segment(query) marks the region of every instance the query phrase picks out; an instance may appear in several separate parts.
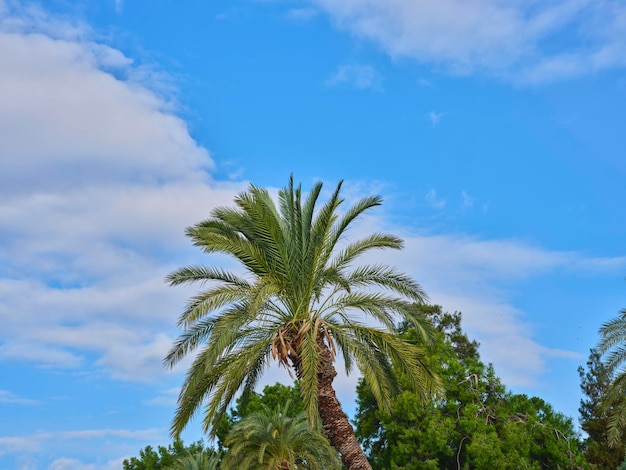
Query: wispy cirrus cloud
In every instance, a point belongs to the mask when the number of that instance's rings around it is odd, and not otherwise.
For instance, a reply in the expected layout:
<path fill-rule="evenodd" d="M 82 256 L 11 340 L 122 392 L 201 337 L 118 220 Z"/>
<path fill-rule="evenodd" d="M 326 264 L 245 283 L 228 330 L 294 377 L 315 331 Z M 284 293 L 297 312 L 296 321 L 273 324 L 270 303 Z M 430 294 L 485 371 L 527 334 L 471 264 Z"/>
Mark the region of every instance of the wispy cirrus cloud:
<path fill-rule="evenodd" d="M 474 204 L 474 199 L 470 194 L 465 191 L 461 191 L 461 197 L 462 201 L 461 204 L 461 208 L 467 210 L 473 208 Z"/>
<path fill-rule="evenodd" d="M 61 458 L 53 461 L 47 470 L 118 470 L 122 467 L 124 459 L 120 459 L 112 460 L 102 465 L 94 464 L 87 464 L 77 459 L 65 458 Z"/>
<path fill-rule="evenodd" d="M 553 2 L 501 2 L 497 0 L 446 0 L 435 2 L 416 2 L 409 0 L 310 0 L 313 4 L 326 12 L 337 27 L 365 40 L 372 41 L 393 57 L 407 57 L 422 63 L 436 65 L 454 74 L 487 74 L 522 83 L 539 83 L 584 75 L 626 66 L 626 6 L 617 2 L 594 2 L 590 0 L 561 0 Z"/>
<path fill-rule="evenodd" d="M 434 126 L 438 125 L 445 114 L 446 113 L 439 113 L 435 111 L 430 111 L 426 116 L 429 120 L 433 126 Z"/>
<path fill-rule="evenodd" d="M 427 204 L 431 207 L 437 209 L 443 209 L 446 204 L 446 199 L 438 197 L 436 190 L 432 188 L 425 194 L 424 198 Z"/>
<path fill-rule="evenodd" d="M 19 437 L 14 436 L 10 437 L 0 437 L 0 456 L 2 456 L 11 453 L 36 452 L 39 448 L 39 440 L 26 437 Z"/>
<path fill-rule="evenodd" d="M 21 397 L 9 391 L 5 390 L 0 390 L 0 403 L 10 404 L 25 405 L 36 405 L 41 403 L 40 401 Z"/>
<path fill-rule="evenodd" d="M 296 22 L 305 22 L 311 20 L 319 15 L 319 11 L 317 9 L 308 7 L 302 8 L 292 8 L 288 10 L 285 16 L 288 20 Z"/>
<path fill-rule="evenodd" d="M 179 387 L 175 387 L 164 390 L 157 396 L 148 400 L 146 400 L 146 404 L 154 406 L 160 406 L 173 407 L 176 405 L 178 396 L 180 389 Z"/>
<path fill-rule="evenodd" d="M 39 432 L 34 434 L 23 436 L 14 436 L 0 437 L 0 456 L 12 453 L 16 453 L 27 452 L 32 453 L 40 451 L 44 445 L 49 445 L 50 442 L 58 444 L 63 441 L 80 440 L 105 439 L 129 439 L 139 441 L 156 441 L 162 439 L 166 433 L 163 429 L 156 429 L 151 429 L 130 430 L 126 429 L 94 429 L 51 432 Z"/>
<path fill-rule="evenodd" d="M 361 90 L 371 88 L 376 89 L 380 88 L 381 80 L 381 76 L 374 67 L 370 65 L 354 64 L 348 65 L 340 65 L 335 73 L 325 82 L 327 86 L 334 87 L 341 86 L 345 86 Z"/>

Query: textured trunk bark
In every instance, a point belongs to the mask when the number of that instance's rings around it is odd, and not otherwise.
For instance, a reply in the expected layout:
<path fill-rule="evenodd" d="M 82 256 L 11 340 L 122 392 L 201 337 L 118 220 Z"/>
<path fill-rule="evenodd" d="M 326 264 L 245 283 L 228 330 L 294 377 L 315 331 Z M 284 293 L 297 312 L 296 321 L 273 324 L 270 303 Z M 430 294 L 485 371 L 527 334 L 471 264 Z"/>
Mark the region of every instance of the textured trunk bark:
<path fill-rule="evenodd" d="M 323 431 L 328 438 L 332 446 L 340 453 L 343 464 L 348 470 L 368 470 L 372 469 L 355 436 L 353 427 L 349 422 L 336 396 L 332 383 L 334 378 L 337 374 L 335 370 L 331 353 L 321 337 L 319 342 L 321 358 L 321 366 L 318 372 L 318 410 L 322 421 Z"/>

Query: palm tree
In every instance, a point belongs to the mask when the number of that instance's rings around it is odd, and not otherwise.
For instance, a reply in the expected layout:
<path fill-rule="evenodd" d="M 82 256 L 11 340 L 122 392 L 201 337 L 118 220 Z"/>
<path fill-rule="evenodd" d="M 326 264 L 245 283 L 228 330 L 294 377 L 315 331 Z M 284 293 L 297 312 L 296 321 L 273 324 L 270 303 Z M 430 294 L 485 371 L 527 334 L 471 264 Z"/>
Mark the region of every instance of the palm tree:
<path fill-rule="evenodd" d="M 291 177 L 288 185 L 279 192 L 277 206 L 267 190 L 252 185 L 235 199 L 236 208 L 223 207 L 213 210 L 210 218 L 187 229 L 186 233 L 203 252 L 226 254 L 238 260 L 245 273 L 241 275 L 217 267 L 197 266 L 183 267 L 166 278 L 173 285 L 199 282 L 205 287 L 189 301 L 178 321 L 184 331 L 174 344 L 164 361 L 171 368 L 192 351 L 199 351 L 186 376 L 171 429 L 173 436 L 178 435 L 204 402 L 204 431 L 214 430 L 239 390 L 244 403 L 272 359 L 296 374 L 309 423 L 314 428 L 320 426 L 348 469 L 371 468 L 337 399 L 332 383 L 336 373 L 334 362 L 337 355 L 341 355 L 348 373 L 357 365 L 382 408 L 389 409 L 390 399 L 398 390 L 398 382 L 393 372 L 392 363 L 405 373 L 410 387 L 425 398 L 439 389 L 439 381 L 428 366 L 423 348 L 403 340 L 396 332 L 396 319 L 415 326 L 428 341 L 430 325 L 418 307 L 427 299 L 421 287 L 408 276 L 384 265 L 357 265 L 358 258 L 373 249 L 400 249 L 403 241 L 392 235 L 375 233 L 352 243 L 344 242 L 347 230 L 359 216 L 382 202 L 378 196 L 365 197 L 341 214 L 341 181 L 326 203 L 317 206 L 323 184 L 317 183 L 305 199 Z"/>
<path fill-rule="evenodd" d="M 601 338 L 598 347 L 598 352 L 603 356 L 606 369 L 611 379 L 607 392 L 602 404 L 609 414 L 608 427 L 608 440 L 610 446 L 616 446 L 622 441 L 624 430 L 626 426 L 626 403 L 624 399 L 626 392 L 626 309 L 622 309 L 617 317 L 603 324 L 600 329 Z"/>
<path fill-rule="evenodd" d="M 218 454 L 209 454 L 205 451 L 201 451 L 194 454 L 184 456 L 176 459 L 173 464 L 168 467 L 168 470 L 216 470 L 219 468 L 220 458 Z"/>
<path fill-rule="evenodd" d="M 323 470 L 340 469 L 341 465 L 336 451 L 329 444 L 325 436 L 318 431 L 310 429 L 305 413 L 289 416 L 289 401 L 281 408 L 271 410 L 267 407 L 262 411 L 254 413 L 235 424 L 225 441 L 228 450 L 222 462 L 222 468 L 242 470 L 288 470 L 292 469 Z"/>

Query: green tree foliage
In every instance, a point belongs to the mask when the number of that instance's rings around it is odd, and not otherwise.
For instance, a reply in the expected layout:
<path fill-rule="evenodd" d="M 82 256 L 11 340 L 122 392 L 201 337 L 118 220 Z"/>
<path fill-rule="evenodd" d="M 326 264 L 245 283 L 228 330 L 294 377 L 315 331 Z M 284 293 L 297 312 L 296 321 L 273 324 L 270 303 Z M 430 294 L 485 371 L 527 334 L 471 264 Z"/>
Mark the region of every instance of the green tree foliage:
<path fill-rule="evenodd" d="M 346 231 L 358 217 L 381 203 L 380 197 L 366 197 L 342 211 L 341 182 L 325 204 L 317 204 L 323 187 L 319 182 L 306 197 L 291 179 L 287 187 L 280 191 L 277 205 L 266 190 L 253 186 L 235 199 L 236 208 L 221 207 L 214 210 L 209 219 L 186 230 L 195 245 L 207 252 L 224 254 L 238 261 L 246 274 L 242 276 L 217 267 L 193 266 L 182 268 L 167 276 L 172 285 L 192 283 L 207 284 L 190 301 L 178 322 L 184 331 L 165 358 L 166 365 L 173 366 L 190 353 L 197 354 L 188 372 L 179 397 L 178 406 L 171 433 L 176 437 L 204 403 L 204 429 L 214 434 L 239 390 L 245 403 L 269 363 L 273 360 L 293 371 L 300 382 L 301 394 L 309 422 L 315 428 L 321 424 L 332 445 L 339 451 L 347 468 L 370 468 L 336 397 L 332 382 L 336 374 L 334 363 L 336 355 L 341 354 L 348 372 L 357 366 L 369 384 L 373 395 L 381 406 L 387 408 L 399 385 L 391 365 L 402 371 L 406 387 L 425 397 L 438 389 L 438 380 L 429 367 L 423 347 L 403 339 L 395 330 L 397 318 L 407 322 L 426 339 L 430 325 L 417 306 L 426 298 L 419 285 L 409 277 L 388 266 L 358 264 L 362 256 L 372 250 L 402 248 L 402 240 L 392 235 L 375 233 L 353 243 L 345 243 Z"/>
<path fill-rule="evenodd" d="M 287 401 L 284 405 L 274 408 L 265 407 L 260 411 L 251 413 L 235 424 L 225 440 L 227 449 L 221 466 L 226 469 L 251 470 L 287 470 L 294 469 L 327 470 L 339 470 L 341 466 L 336 450 L 331 447 L 327 439 L 320 431 L 310 429 L 305 412 L 294 414 L 290 407 L 291 402 Z"/>
<path fill-rule="evenodd" d="M 580 441 L 570 419 L 554 411 L 550 405 L 539 398 L 513 394 L 507 391 L 490 366 L 480 361 L 477 343 L 468 339 L 461 329 L 461 314 L 443 313 L 438 305 L 423 308 L 436 326 L 438 332 L 436 340 L 430 345 L 431 359 L 443 381 L 446 392 L 445 398 L 423 405 L 411 393 L 402 393 L 395 401 L 390 413 L 378 408 L 365 381 L 358 385 L 358 409 L 356 419 L 356 434 L 367 452 L 374 469 L 432 470 L 437 469 L 497 470 L 518 469 L 571 469 L 584 464 Z M 408 326 L 403 329 L 406 338 L 419 341 L 418 335 Z"/>
<path fill-rule="evenodd" d="M 584 395 L 579 408 L 581 426 L 587 435 L 584 445 L 586 458 L 593 468 L 599 470 L 615 470 L 623 459 L 626 451 L 626 443 L 622 441 L 618 446 L 609 447 L 608 430 L 609 417 L 607 409 L 602 405 L 610 385 L 610 376 L 597 350 L 591 348 L 589 358 L 586 365 L 586 369 L 581 366 L 578 370 L 581 382 L 581 389 Z"/>
<path fill-rule="evenodd" d="M 166 447 L 161 445 L 155 450 L 151 446 L 147 446 L 139 452 L 139 456 L 124 460 L 123 465 L 123 470 L 167 470 L 171 468 L 180 460 L 190 456 L 205 455 L 207 459 L 214 459 L 218 457 L 213 449 L 204 446 L 203 442 L 199 441 L 186 446 L 182 440 L 178 439 Z"/>

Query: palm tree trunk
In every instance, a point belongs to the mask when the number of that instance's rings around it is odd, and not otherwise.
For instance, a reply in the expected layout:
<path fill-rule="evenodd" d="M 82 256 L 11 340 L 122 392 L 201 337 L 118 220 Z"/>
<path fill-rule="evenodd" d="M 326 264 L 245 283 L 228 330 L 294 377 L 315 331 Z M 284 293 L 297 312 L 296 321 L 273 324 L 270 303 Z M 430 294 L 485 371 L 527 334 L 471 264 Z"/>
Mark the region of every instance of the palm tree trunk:
<path fill-rule="evenodd" d="M 353 427 L 349 422 L 336 396 L 332 383 L 334 378 L 337 374 L 329 348 L 321 337 L 317 340 L 320 346 L 321 362 L 317 376 L 318 380 L 318 410 L 322 423 L 323 431 L 328 438 L 331 444 L 340 454 L 343 465 L 349 470 L 373 470 L 368 461 L 355 436 Z"/>

